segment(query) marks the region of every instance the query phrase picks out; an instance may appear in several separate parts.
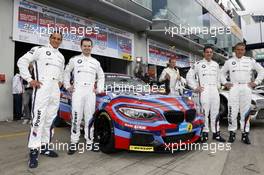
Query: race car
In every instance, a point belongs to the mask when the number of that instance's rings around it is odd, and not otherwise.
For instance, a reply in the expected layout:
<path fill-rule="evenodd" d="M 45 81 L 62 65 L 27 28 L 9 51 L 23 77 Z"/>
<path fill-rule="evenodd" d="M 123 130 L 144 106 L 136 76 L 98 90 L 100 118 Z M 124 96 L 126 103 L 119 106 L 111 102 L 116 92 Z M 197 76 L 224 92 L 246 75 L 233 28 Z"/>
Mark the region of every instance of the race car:
<path fill-rule="evenodd" d="M 105 76 L 106 81 L 105 89 L 105 93 L 101 94 L 97 94 L 96 101 L 96 111 L 94 115 L 94 139 L 99 142 L 100 150 L 105 153 L 112 153 L 119 149 L 125 150 L 151 152 L 158 150 L 164 150 L 164 147 L 171 147 L 177 145 L 187 144 L 195 142 L 200 138 L 201 131 L 204 124 L 204 116 L 196 111 L 195 104 L 190 98 L 190 96 L 175 96 L 161 95 L 148 85 L 139 79 L 126 75 L 110 73 L 106 73 Z M 61 99 L 59 116 L 69 124 L 71 120 L 71 98 L 67 91 L 63 91 L 61 95 Z M 140 91 L 138 87 L 145 87 L 145 91 Z M 137 90 L 133 89 L 136 85 Z"/>
<path fill-rule="evenodd" d="M 251 106 L 250 117 L 251 115 L 251 120 L 263 120 L 264 118 L 264 96 L 263 86 L 257 86 L 256 88 L 252 90 Z M 221 119 L 222 120 L 223 120 L 227 119 L 228 109 L 228 90 L 222 89 L 220 92 L 220 108 L 219 112 Z"/>

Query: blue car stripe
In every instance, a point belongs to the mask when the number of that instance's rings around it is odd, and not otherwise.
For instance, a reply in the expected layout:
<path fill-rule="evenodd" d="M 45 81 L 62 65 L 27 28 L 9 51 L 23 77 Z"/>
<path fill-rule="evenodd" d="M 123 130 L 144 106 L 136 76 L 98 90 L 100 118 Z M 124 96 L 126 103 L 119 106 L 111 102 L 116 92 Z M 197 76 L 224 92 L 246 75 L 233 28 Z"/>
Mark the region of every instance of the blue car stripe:
<path fill-rule="evenodd" d="M 61 102 L 60 107 L 60 111 L 67 112 L 71 112 L 71 106 L 67 104 L 62 104 Z"/>
<path fill-rule="evenodd" d="M 181 97 L 177 97 L 177 99 L 181 105 L 186 109 L 184 110 L 189 110 L 190 109 L 188 105 L 186 105 L 186 104 L 182 98 Z M 179 99 L 180 98 L 182 99 Z"/>
<path fill-rule="evenodd" d="M 115 135 L 122 137 L 127 138 L 129 139 L 131 135 L 131 133 L 129 132 L 124 131 L 117 128 L 114 128 L 114 131 Z"/>
<path fill-rule="evenodd" d="M 179 110 L 177 107 L 173 106 L 169 103 L 164 102 L 160 100 L 154 99 L 156 100 L 152 99 L 148 99 L 145 97 L 146 98 L 141 98 L 143 100 L 147 102 L 155 103 L 156 104 L 160 104 L 165 106 L 171 109 L 172 110 Z M 140 100 L 140 98 L 126 96 L 120 96 L 114 99 L 124 98 L 136 100 Z M 163 96 L 160 96 L 160 98 L 163 98 Z"/>
<path fill-rule="evenodd" d="M 147 100 L 143 99 L 148 102 L 152 102 L 164 105 L 166 107 L 171 108 L 169 109 L 179 111 L 179 110 L 180 109 L 175 106 L 173 106 L 169 103 L 159 100 L 155 99 L 156 100 L 152 99 L 151 100 L 149 99 Z"/>
<path fill-rule="evenodd" d="M 121 125 L 116 122 L 114 122 L 114 127 L 123 131 L 125 131 L 130 133 L 135 131 L 139 131 L 151 133 L 154 135 L 160 135 L 160 131 L 151 131 L 146 129 L 144 130 L 136 129 L 128 127 Z"/>

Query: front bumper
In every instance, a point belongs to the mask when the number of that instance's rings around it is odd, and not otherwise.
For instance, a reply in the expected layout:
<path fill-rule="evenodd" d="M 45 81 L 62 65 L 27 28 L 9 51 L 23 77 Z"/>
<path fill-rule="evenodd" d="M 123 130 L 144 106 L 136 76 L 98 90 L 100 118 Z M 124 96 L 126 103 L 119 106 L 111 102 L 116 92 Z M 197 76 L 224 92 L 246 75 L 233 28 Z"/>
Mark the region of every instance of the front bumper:
<path fill-rule="evenodd" d="M 115 128 L 115 147 L 118 149 L 124 149 L 132 151 L 152 152 L 157 151 L 166 151 L 164 147 L 171 147 L 176 144 L 179 145 L 192 143 L 197 141 L 200 137 L 201 132 L 203 125 L 195 125 L 193 126 L 195 127 L 190 130 L 186 129 L 187 130 L 179 129 L 179 128 L 175 130 L 171 129 L 160 131 L 156 131 L 154 132 L 150 131 L 134 130 L 130 132 L 129 132 Z M 183 125 L 186 124 L 185 122 Z M 122 133 L 122 135 L 119 134 Z"/>

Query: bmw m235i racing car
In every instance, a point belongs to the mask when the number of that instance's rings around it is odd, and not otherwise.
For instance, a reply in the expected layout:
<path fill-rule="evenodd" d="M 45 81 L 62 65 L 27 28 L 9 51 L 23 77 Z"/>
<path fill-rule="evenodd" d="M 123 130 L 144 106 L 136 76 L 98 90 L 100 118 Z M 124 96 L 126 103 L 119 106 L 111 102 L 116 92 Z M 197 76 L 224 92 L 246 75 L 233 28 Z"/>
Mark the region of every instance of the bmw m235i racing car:
<path fill-rule="evenodd" d="M 106 93 L 97 95 L 96 100 L 96 111 L 94 115 L 95 138 L 99 143 L 101 152 L 110 153 L 118 149 L 137 151 L 144 151 L 149 152 L 164 149 L 165 146 L 186 144 L 196 142 L 200 137 L 200 133 L 204 123 L 204 117 L 196 111 L 194 103 L 190 98 L 183 96 L 171 96 L 158 94 L 153 92 L 153 87 L 151 91 L 140 92 L 138 88 L 136 93 L 133 88 L 143 86 L 149 89 L 149 85 L 138 79 L 125 75 L 109 73 L 105 73 L 106 83 Z M 60 112 L 59 118 L 60 117 L 67 122 L 70 123 L 71 117 L 71 96 L 64 90 L 61 95 Z"/>
<path fill-rule="evenodd" d="M 252 90 L 251 108 L 250 115 L 250 119 L 254 121 L 259 120 L 263 120 L 264 118 L 264 94 L 263 87 L 261 86 L 257 86 L 256 88 Z M 226 90 L 221 90 L 220 93 L 220 111 L 219 111 L 221 119 L 227 119 L 228 109 L 228 91 Z"/>

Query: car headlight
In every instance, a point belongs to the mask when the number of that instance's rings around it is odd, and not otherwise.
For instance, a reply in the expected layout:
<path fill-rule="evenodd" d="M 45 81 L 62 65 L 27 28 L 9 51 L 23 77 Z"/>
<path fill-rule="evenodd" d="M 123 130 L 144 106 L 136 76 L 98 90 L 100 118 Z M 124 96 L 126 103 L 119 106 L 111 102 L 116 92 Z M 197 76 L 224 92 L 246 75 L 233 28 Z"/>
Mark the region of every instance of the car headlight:
<path fill-rule="evenodd" d="M 142 109 L 130 108 L 126 107 L 123 107 L 119 108 L 119 111 L 126 116 L 133 119 L 140 120 L 154 120 L 159 119 L 159 117 L 155 112 L 147 110 Z"/>

